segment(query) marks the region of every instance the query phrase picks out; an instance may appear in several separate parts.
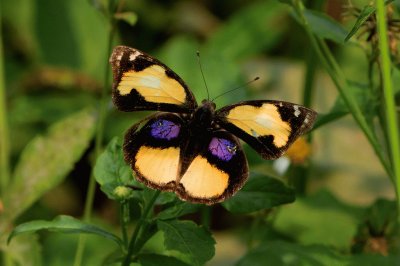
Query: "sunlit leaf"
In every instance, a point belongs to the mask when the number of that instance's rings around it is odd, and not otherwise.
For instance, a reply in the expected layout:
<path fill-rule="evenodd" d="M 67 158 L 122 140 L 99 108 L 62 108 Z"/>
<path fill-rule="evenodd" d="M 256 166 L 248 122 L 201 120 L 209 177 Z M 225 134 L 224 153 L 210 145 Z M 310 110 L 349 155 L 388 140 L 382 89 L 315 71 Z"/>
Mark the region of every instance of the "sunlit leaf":
<path fill-rule="evenodd" d="M 6 192 L 4 198 L 4 219 L 12 220 L 18 216 L 46 192 L 60 183 L 73 168 L 76 161 L 80 159 L 82 155 L 87 148 L 93 136 L 96 119 L 94 109 L 86 109 L 70 116 L 51 126 L 46 135 L 35 137 L 25 148 L 15 169 L 12 182 Z"/>
<path fill-rule="evenodd" d="M 232 197 L 221 204 L 228 210 L 235 213 L 248 213 L 277 206 L 283 204 L 293 202 L 295 198 L 294 190 L 287 187 L 277 179 L 266 176 L 255 176 L 250 178 L 242 189 Z"/>
<path fill-rule="evenodd" d="M 21 224 L 16 227 L 9 236 L 8 241 L 9 242 L 15 237 L 21 234 L 28 233 L 36 232 L 42 230 L 46 230 L 54 232 L 67 233 L 79 233 L 94 234 L 113 241 L 120 246 L 123 247 L 122 240 L 113 234 L 98 227 L 87 223 L 85 223 L 70 216 L 61 215 L 61 216 L 56 217 L 53 221 L 37 220 Z"/>
<path fill-rule="evenodd" d="M 192 265 L 202 265 L 213 257 L 216 249 L 214 248 L 215 242 L 210 233 L 203 227 L 197 225 L 191 221 L 167 220 L 166 221 L 158 220 L 157 223 L 158 228 L 164 233 L 165 239 L 164 243 L 166 249 L 178 251 L 187 256 L 192 261 Z"/>

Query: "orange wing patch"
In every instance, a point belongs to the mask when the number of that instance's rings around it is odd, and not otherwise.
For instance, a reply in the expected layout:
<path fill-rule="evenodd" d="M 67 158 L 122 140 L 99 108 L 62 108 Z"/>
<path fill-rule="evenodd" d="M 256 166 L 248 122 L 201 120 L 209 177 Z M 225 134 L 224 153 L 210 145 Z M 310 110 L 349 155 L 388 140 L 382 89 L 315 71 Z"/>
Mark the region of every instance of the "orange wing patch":
<path fill-rule="evenodd" d="M 279 148 L 285 146 L 288 142 L 291 131 L 290 124 L 282 120 L 277 107 L 273 104 L 265 103 L 259 107 L 248 105 L 240 105 L 235 107 L 230 110 L 226 117 L 228 121 L 253 137 L 265 136 L 270 135 L 274 136 L 273 144 Z"/>
<path fill-rule="evenodd" d="M 181 179 L 179 183 L 183 185 L 187 194 L 194 198 L 198 198 L 207 199 L 217 197 L 222 195 L 225 191 L 228 186 L 229 179 L 229 175 L 223 171 L 212 165 L 204 158 L 201 156 L 197 156 L 193 161 Z"/>
<path fill-rule="evenodd" d="M 184 104 L 186 100 L 186 94 L 185 89 L 181 86 L 179 82 L 174 79 L 167 76 L 164 68 L 158 65 L 153 65 L 138 72 L 133 70 L 123 73 L 121 80 L 117 88 L 121 96 L 124 96 L 130 94 L 132 90 L 136 90 L 147 102 L 160 103 L 166 103 L 180 105 Z"/>
<path fill-rule="evenodd" d="M 162 149 L 154 148 L 150 147 L 142 146 L 138 151 L 135 157 L 136 161 L 135 166 L 138 172 L 147 180 L 159 186 L 167 185 L 170 182 L 175 182 L 178 176 L 179 162 L 179 157 L 180 149 L 171 147 L 172 148 Z"/>

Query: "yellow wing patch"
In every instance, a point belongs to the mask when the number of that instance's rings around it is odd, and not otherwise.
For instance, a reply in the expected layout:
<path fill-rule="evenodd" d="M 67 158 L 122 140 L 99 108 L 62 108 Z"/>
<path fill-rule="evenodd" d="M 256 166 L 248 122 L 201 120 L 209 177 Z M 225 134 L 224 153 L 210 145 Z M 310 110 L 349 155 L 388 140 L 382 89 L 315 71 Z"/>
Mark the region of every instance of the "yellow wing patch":
<path fill-rule="evenodd" d="M 153 65 L 141 71 L 137 72 L 133 70 L 123 73 L 120 83 L 118 85 L 117 89 L 122 96 L 128 95 L 132 90 L 136 90 L 147 102 L 160 103 L 166 103 L 180 105 L 184 104 L 186 100 L 186 95 L 185 90 L 179 82 L 174 79 L 167 76 L 164 68 L 158 65 Z"/>
<path fill-rule="evenodd" d="M 180 149 L 171 147 L 166 149 L 161 149 L 142 146 L 137 153 L 135 157 L 136 159 L 135 165 L 141 175 L 143 175 L 145 178 L 153 183 L 161 186 L 173 181 L 175 182 L 178 176 L 179 162 Z"/>
<path fill-rule="evenodd" d="M 180 182 L 183 186 L 185 188 L 185 192 L 192 197 L 197 198 L 204 198 L 206 199 L 221 196 L 224 192 L 228 185 L 229 175 L 209 163 L 204 157 L 198 156 L 193 161 L 181 179 Z"/>
<path fill-rule="evenodd" d="M 266 103 L 259 107 L 247 105 L 243 105 L 232 108 L 226 116 L 229 122 L 238 127 L 247 133 L 255 137 L 265 136 L 270 135 L 274 136 L 273 144 L 279 148 L 284 146 L 287 144 L 291 131 L 290 124 L 282 120 L 277 107 L 272 104 Z"/>

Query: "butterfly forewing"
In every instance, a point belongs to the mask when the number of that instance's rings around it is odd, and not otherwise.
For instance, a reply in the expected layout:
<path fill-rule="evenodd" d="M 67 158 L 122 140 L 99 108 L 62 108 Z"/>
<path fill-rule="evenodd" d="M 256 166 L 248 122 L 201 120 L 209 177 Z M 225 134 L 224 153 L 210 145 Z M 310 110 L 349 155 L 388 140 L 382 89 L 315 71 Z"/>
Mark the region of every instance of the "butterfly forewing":
<path fill-rule="evenodd" d="M 194 110 L 198 106 L 192 93 L 182 79 L 165 65 L 154 58 L 138 50 L 124 46 L 117 46 L 113 51 L 110 60 L 112 66 L 114 79 L 113 88 L 113 100 L 116 107 L 123 111 L 154 110 L 173 112 L 181 112 L 188 113 Z"/>
<path fill-rule="evenodd" d="M 275 159 L 281 156 L 295 140 L 297 138 L 311 129 L 316 117 L 316 112 L 303 106 L 281 101 L 246 101 L 237 104 L 224 107 L 216 112 L 216 122 L 222 127 L 231 132 L 246 142 L 266 159 Z"/>

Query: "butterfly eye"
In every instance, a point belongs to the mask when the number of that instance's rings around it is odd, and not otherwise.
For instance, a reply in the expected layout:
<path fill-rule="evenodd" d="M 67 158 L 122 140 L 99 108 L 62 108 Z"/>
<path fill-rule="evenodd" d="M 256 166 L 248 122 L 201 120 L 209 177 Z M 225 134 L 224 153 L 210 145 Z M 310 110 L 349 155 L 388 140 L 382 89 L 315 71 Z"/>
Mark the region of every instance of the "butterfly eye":
<path fill-rule="evenodd" d="M 180 130 L 180 126 L 171 121 L 167 120 L 160 119 L 151 124 L 151 134 L 154 138 L 159 139 L 165 139 L 170 140 L 174 138 L 178 137 Z"/>
<path fill-rule="evenodd" d="M 209 145 L 209 151 L 215 156 L 220 159 L 224 161 L 228 161 L 232 159 L 232 157 L 236 154 L 237 148 L 237 146 L 232 142 L 228 140 L 214 137 L 211 141 Z"/>

